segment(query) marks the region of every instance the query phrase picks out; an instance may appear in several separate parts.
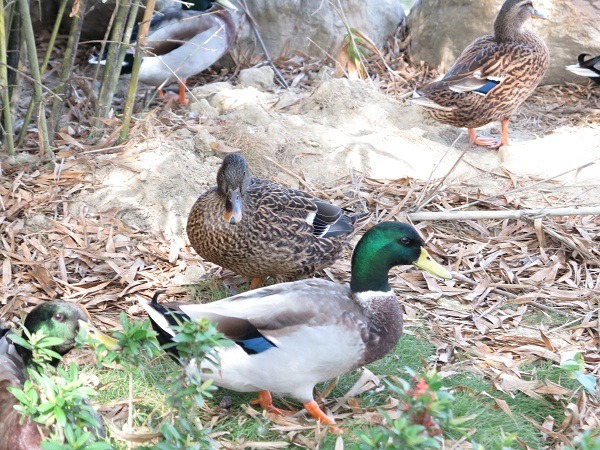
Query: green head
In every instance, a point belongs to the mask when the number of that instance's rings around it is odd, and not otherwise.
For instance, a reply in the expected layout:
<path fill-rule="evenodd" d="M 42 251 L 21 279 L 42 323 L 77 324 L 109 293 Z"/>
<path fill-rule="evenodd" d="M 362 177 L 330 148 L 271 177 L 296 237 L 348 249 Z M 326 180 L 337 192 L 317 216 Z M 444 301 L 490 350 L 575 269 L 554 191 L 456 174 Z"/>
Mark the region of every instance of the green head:
<path fill-rule="evenodd" d="M 36 306 L 27 316 L 24 323 L 24 327 L 32 334 L 42 330 L 46 336 L 61 338 L 63 343 L 51 348 L 56 352 L 62 356 L 71 350 L 74 346 L 76 337 L 79 330 L 79 319 L 85 322 L 89 322 L 89 316 L 85 310 L 76 304 L 62 301 L 49 301 Z M 31 352 L 19 346 L 18 350 L 27 366 L 31 358 Z M 58 365 L 58 360 L 54 362 Z"/>
<path fill-rule="evenodd" d="M 225 206 L 224 219 L 227 223 L 234 224 L 239 223 L 242 218 L 242 212 L 243 198 L 251 182 L 252 176 L 242 155 L 233 153 L 225 157 L 217 175 L 217 186 L 219 193 L 225 197 Z"/>
<path fill-rule="evenodd" d="M 424 242 L 413 227 L 407 224 L 396 222 L 382 222 L 366 232 L 357 244 L 352 257 L 351 281 L 350 285 L 352 292 L 379 291 L 387 291 L 391 289 L 388 283 L 388 272 L 394 266 L 412 264 L 438 277 L 450 279 L 451 275 L 446 269 L 432 259 L 424 247 Z"/>
<path fill-rule="evenodd" d="M 513 39 L 522 32 L 523 27 L 526 21 L 531 18 L 547 19 L 546 17 L 535 9 L 531 0 L 506 0 L 501 8 L 494 25 L 494 35 L 497 40 L 509 40 Z"/>

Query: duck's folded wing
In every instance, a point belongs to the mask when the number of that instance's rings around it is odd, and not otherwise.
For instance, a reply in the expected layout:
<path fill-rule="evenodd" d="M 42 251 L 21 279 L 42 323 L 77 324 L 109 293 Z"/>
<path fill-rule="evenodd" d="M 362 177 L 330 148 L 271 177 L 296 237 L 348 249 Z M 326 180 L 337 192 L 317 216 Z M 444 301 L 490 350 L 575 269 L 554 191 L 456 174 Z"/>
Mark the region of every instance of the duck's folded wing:
<path fill-rule="evenodd" d="M 453 66 L 441 80 L 430 83 L 419 90 L 420 96 L 427 96 L 428 92 L 443 89 L 448 89 L 455 92 L 475 92 L 484 96 L 505 79 L 505 69 L 515 57 L 512 52 L 507 51 L 507 44 L 500 44 L 492 40 L 491 36 L 486 36 L 477 40 L 467 47 L 459 57 Z"/>
<path fill-rule="evenodd" d="M 302 327 L 316 327 L 326 324 L 334 323 L 353 308 L 353 303 L 349 298 L 350 291 L 348 285 L 340 285 L 323 280 L 312 279 L 280 284 L 242 294 L 219 301 L 205 304 L 161 303 L 161 304 L 141 302 L 155 324 L 169 336 L 173 336 L 175 332 L 170 328 L 176 321 L 175 317 L 191 320 L 205 318 L 215 323 L 219 332 L 242 347 L 248 354 L 257 353 L 279 344 L 282 338 L 291 333 L 295 333 Z"/>
<path fill-rule="evenodd" d="M 342 209 L 338 206 L 314 197 L 306 193 L 261 179 L 254 179 L 249 191 L 257 208 L 266 210 L 290 217 L 300 218 L 312 227 L 312 233 L 317 237 L 330 237 L 349 234 L 354 229 L 352 220 L 344 214 Z"/>

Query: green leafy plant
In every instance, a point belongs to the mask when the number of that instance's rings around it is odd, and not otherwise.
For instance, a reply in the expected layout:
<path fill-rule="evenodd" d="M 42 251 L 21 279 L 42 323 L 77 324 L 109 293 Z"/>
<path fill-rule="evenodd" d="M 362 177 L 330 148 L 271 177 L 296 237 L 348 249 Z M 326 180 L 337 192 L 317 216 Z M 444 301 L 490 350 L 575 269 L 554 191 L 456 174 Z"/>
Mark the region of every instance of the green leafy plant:
<path fill-rule="evenodd" d="M 575 439 L 575 447 L 567 447 L 567 450 L 600 450 L 600 430 L 595 429 L 595 432 L 588 430 L 584 432 Z"/>
<path fill-rule="evenodd" d="M 62 343 L 62 339 L 47 336 L 41 331 L 31 334 L 26 329 L 22 329 L 26 338 L 14 335 L 9 336 L 14 342 L 32 351 L 32 360 L 34 364 L 27 370 L 29 378 L 25 381 L 23 388 L 13 387 L 8 388 L 20 403 L 14 408 L 22 414 L 22 421 L 27 417 L 46 427 L 49 433 L 48 439 L 41 444 L 43 450 L 77 450 L 81 449 L 98 450 L 112 449 L 110 445 L 105 441 L 100 420 L 87 400 L 96 395 L 95 390 L 89 386 L 84 378 L 80 376 L 76 365 L 72 362 L 67 370 L 53 367 L 51 360 L 60 359 L 60 355 L 49 348 Z"/>
<path fill-rule="evenodd" d="M 562 363 L 560 367 L 569 373 L 569 377 L 577 380 L 585 390 L 591 394 L 594 394 L 596 390 L 596 379 L 593 375 L 584 373 L 584 361 L 581 353 L 576 353 L 573 359 L 568 360 Z"/>
<path fill-rule="evenodd" d="M 468 431 L 461 426 L 473 417 L 454 417 L 452 410 L 453 395 L 444 388 L 442 378 L 435 370 L 429 371 L 421 376 L 409 369 L 405 369 L 410 378 L 393 377 L 392 381 L 385 380 L 388 388 L 400 401 L 397 413 L 398 417 L 394 418 L 389 412 L 380 411 L 387 425 L 372 428 L 367 432 L 357 430 L 357 435 L 361 441 L 356 448 L 363 450 L 379 449 L 390 450 L 402 448 L 408 450 L 442 449 L 442 436 L 450 432 L 462 435 L 466 435 Z M 473 448 L 478 448 L 476 443 Z"/>
<path fill-rule="evenodd" d="M 166 351 L 176 349 L 177 359 L 180 364 L 167 377 L 164 384 L 155 386 L 165 394 L 166 402 L 170 412 L 157 423 L 151 417 L 149 426 L 158 430 L 162 436 L 154 446 L 144 447 L 163 450 L 188 449 L 192 450 L 210 448 L 214 446 L 199 418 L 199 409 L 203 406 L 205 399 L 212 397 L 212 392 L 216 389 L 211 380 L 202 380 L 200 365 L 204 359 L 219 364 L 214 349 L 225 341 L 222 336 L 208 320 L 186 321 L 172 327 L 176 333 L 172 343 L 165 345 Z M 129 426 L 133 427 L 132 419 L 134 414 L 133 395 L 133 374 L 143 375 L 145 361 L 157 354 L 160 349 L 155 332 L 151 330 L 149 321 L 131 323 L 123 313 L 121 319 L 122 331 L 112 333 L 118 345 L 107 345 L 99 341 L 94 343 L 99 364 L 113 366 L 117 364 L 129 373 L 130 385 Z M 91 335 L 87 340 L 95 341 Z"/>

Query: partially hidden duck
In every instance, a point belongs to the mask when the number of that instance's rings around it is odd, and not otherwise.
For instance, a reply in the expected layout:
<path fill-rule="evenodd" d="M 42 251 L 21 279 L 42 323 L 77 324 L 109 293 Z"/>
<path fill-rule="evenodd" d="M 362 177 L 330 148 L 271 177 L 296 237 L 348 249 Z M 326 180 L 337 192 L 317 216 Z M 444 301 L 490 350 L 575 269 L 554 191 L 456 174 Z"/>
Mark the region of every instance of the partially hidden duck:
<path fill-rule="evenodd" d="M 191 5 L 177 5 L 153 14 L 145 46 L 139 74 L 139 81 L 150 86 L 160 88 L 176 82 L 179 87 L 179 102 L 187 105 L 186 80 L 210 67 L 229 51 L 235 40 L 236 34 L 236 27 L 230 11 L 237 8 L 228 0 L 193 0 Z M 134 60 L 134 52 L 127 52 L 121 71 L 122 74 L 131 73 Z M 104 64 L 105 60 L 94 56 L 88 61 L 92 64 Z M 138 31 L 136 27 L 132 39 L 136 38 Z M 160 90 L 158 96 L 163 96 Z"/>
<path fill-rule="evenodd" d="M 567 70 L 577 75 L 587 77 L 589 78 L 597 84 L 600 84 L 600 55 L 595 57 L 586 59 L 586 57 L 591 55 L 583 53 L 578 56 L 578 64 L 566 66 Z"/>
<path fill-rule="evenodd" d="M 499 11 L 494 24 L 494 33 L 477 39 L 465 48 L 449 71 L 440 79 L 419 88 L 414 92 L 411 102 L 421 107 L 433 118 L 443 123 L 468 129 L 468 138 L 471 143 L 492 148 L 509 145 L 508 132 L 509 119 L 517 109 L 531 94 L 543 78 L 547 70 L 549 62 L 549 51 L 544 42 L 533 32 L 525 30 L 524 26 L 529 18 L 546 18 L 535 9 L 531 0 L 506 0 Z M 474 129 L 485 125 L 493 121 L 501 121 L 501 138 L 477 136 Z"/>
<path fill-rule="evenodd" d="M 21 423 L 21 414 L 13 408 L 19 402 L 8 390 L 9 386 L 22 387 L 28 375 L 26 370 L 33 366 L 31 351 L 13 343 L 8 336 L 8 330 L 2 330 L 3 335 L 0 339 L 0 450 L 37 450 L 41 448 L 41 443 L 45 436 L 43 426 L 36 423 L 28 418 Z M 62 338 L 63 343 L 51 348 L 62 357 L 74 347 L 75 339 L 79 329 L 79 321 L 89 322 L 89 316 L 83 308 L 75 304 L 62 301 L 50 301 L 39 304 L 27 315 L 23 326 L 32 334 L 40 330 L 44 330 L 47 336 Z M 52 364 L 57 365 L 59 360 L 55 359 Z"/>
<path fill-rule="evenodd" d="M 431 258 L 424 247 L 424 242 L 412 226 L 395 222 L 383 222 L 368 230 L 357 244 L 352 257 L 350 284 L 340 284 L 322 279 L 307 279 L 264 287 L 208 304 L 174 303 L 158 303 L 156 294 L 151 302 L 141 301 L 162 344 L 170 342 L 174 334 L 171 326 L 181 321 L 205 318 L 215 323 L 218 330 L 231 340 L 230 345 L 218 347 L 218 367 L 208 361 L 202 361 L 203 377 L 212 379 L 216 385 L 239 392 L 257 392 L 261 407 L 273 413 L 284 413 L 273 405 L 271 394 L 290 397 L 301 402 L 308 413 L 324 424 L 334 424 L 334 420 L 323 412 L 312 396 L 316 384 L 338 376 L 383 357 L 395 346 L 402 332 L 402 303 L 388 283 L 388 273 L 393 266 L 412 264 L 441 278 L 451 278 L 450 273 Z"/>

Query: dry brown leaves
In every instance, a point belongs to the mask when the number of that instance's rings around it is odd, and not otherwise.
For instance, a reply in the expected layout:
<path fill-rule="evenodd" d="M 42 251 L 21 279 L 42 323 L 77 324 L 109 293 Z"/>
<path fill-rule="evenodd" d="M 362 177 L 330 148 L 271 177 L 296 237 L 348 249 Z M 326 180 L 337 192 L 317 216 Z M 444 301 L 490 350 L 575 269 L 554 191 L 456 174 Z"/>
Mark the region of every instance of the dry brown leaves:
<path fill-rule="evenodd" d="M 586 372 L 599 376 L 599 343 L 598 306 L 600 299 L 600 220 L 596 216 L 545 219 L 540 223 L 518 220 L 416 223 L 435 257 L 451 268 L 456 275 L 454 280 L 441 282 L 414 270 L 401 268 L 393 272 L 391 281 L 403 302 L 409 327 L 420 324 L 431 328 L 430 339 L 437 348 L 437 367 L 444 372 L 469 370 L 489 377 L 495 388 L 510 395 L 519 391 L 531 397 L 562 403 L 568 414 L 564 422 L 544 425 L 553 442 L 566 442 L 581 430 L 600 426 L 597 399 L 583 391 L 573 392 L 549 381 L 541 380 L 521 367 L 525 364 L 545 359 L 558 365 L 580 352 L 584 358 Z M 77 217 L 67 213 L 69 197 L 83 188 L 88 170 L 84 160 L 71 159 L 58 173 L 42 170 L 18 173 L 13 179 L 4 178 L 0 188 L 2 215 L 0 219 L 2 265 L 0 318 L 13 317 L 22 309 L 59 296 L 87 307 L 95 321 L 110 329 L 118 326 L 118 314 L 122 311 L 134 312 L 135 294 L 150 297 L 157 288 L 166 287 L 191 264 L 203 264 L 189 249 L 172 248 L 166 238 L 130 228 L 116 217 L 116 211 L 90 212 Z M 387 220 L 405 220 L 405 214 L 431 195 L 427 184 L 412 180 L 380 181 L 363 179 L 339 184 L 330 189 L 314 188 L 313 192 L 357 210 L 367 207 L 376 222 Z M 457 186 L 435 194 L 426 209 L 447 209 L 464 203 L 465 193 Z M 275 425 L 290 440 L 304 445 L 306 422 L 291 418 Z M 335 281 L 347 281 L 349 277 L 349 257 L 324 272 Z M 494 209 L 511 208 L 510 201 L 502 196 L 481 203 L 478 207 Z M 343 408 L 341 418 L 370 412 Z M 498 406 L 509 415 L 511 410 L 497 398 Z"/>

